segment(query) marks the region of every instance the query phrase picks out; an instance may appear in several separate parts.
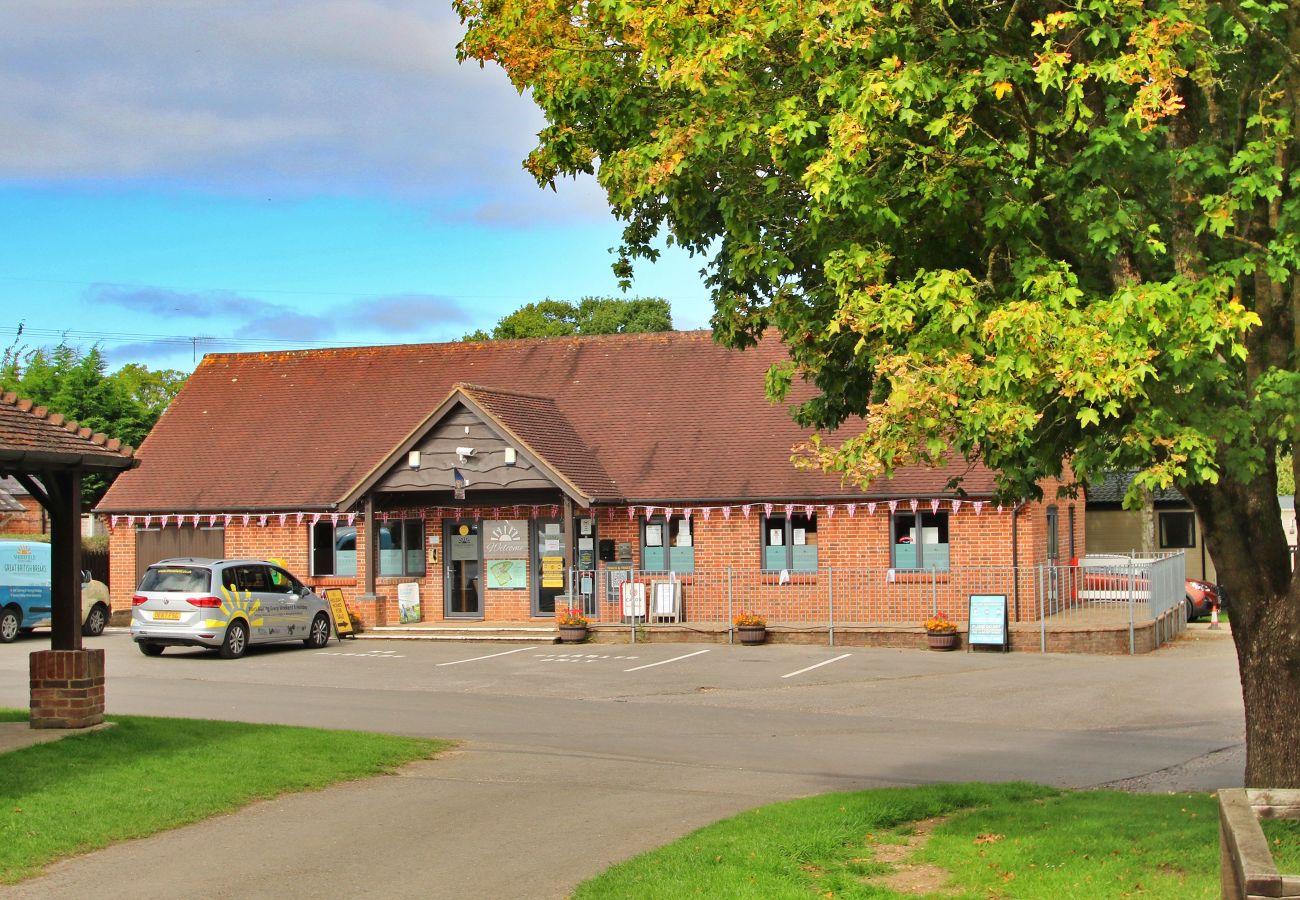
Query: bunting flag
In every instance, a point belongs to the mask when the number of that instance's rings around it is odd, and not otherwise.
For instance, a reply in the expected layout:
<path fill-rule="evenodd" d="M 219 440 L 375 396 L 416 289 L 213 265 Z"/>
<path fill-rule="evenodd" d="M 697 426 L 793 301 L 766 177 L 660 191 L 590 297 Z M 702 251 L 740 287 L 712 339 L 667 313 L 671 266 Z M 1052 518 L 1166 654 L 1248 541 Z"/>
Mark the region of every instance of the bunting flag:
<path fill-rule="evenodd" d="M 780 507 L 789 518 L 798 510 L 810 519 L 821 512 L 830 520 L 840 508 L 852 519 L 862 505 L 868 514 L 874 516 L 878 506 L 887 503 L 890 513 L 896 513 L 902 503 L 915 514 L 923 503 L 936 515 L 945 505 L 952 514 L 960 513 L 969 503 L 976 515 L 982 515 L 985 506 L 993 506 L 992 501 L 930 497 L 875 501 L 818 504 L 774 503 L 679 507 L 629 504 L 626 508 L 629 521 L 634 520 L 638 512 L 647 517 L 680 515 L 689 520 L 698 515 L 708 522 L 717 511 L 729 522 L 737 507 L 747 520 L 754 506 L 760 506 L 765 515 L 770 516 Z M 284 527 L 291 515 L 299 526 L 307 522 L 314 526 L 326 517 L 336 527 L 343 518 L 350 527 L 364 517 L 354 510 L 346 513 L 332 512 L 199 513 L 115 514 L 104 517 L 111 529 L 122 523 L 135 528 L 138 519 L 144 527 L 167 527 L 174 523 L 178 528 L 187 524 L 200 528 L 206 518 L 208 527 L 216 527 L 219 521 L 228 527 L 236 520 L 247 526 L 254 521 L 264 528 L 273 521 Z M 472 515 L 476 521 L 490 514 L 493 519 L 506 515 L 521 516 L 527 514 L 536 519 L 546 511 L 553 517 L 560 515 L 560 505 L 551 504 L 542 506 L 521 505 L 485 507 L 457 506 L 449 507 L 433 506 L 415 509 L 390 509 L 377 512 L 378 520 L 386 522 L 396 519 L 416 519 L 427 522 L 446 516 L 459 517 Z M 616 505 L 605 508 L 606 518 L 612 522 L 616 517 Z M 999 503 L 995 509 L 1002 514 L 1009 508 Z M 600 517 L 599 507 L 589 513 L 593 519 Z"/>

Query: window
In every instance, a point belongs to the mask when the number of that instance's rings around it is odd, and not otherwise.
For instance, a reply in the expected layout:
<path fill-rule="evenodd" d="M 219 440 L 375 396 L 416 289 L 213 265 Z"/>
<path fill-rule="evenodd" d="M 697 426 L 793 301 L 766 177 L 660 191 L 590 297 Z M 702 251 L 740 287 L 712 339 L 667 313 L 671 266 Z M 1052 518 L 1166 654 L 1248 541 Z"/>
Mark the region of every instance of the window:
<path fill-rule="evenodd" d="M 818 566 L 817 535 L 817 521 L 815 513 L 811 516 L 800 513 L 778 514 L 764 517 L 762 525 L 763 543 L 763 570 L 817 571 Z"/>
<path fill-rule="evenodd" d="M 378 528 L 379 561 L 378 574 L 382 576 L 423 576 L 425 572 L 424 536 L 423 519 L 401 519 L 381 522 Z"/>
<path fill-rule="evenodd" d="M 891 562 L 894 568 L 949 570 L 948 513 L 896 513 L 892 520 Z"/>
<path fill-rule="evenodd" d="M 1047 557 L 1050 563 L 1055 564 L 1059 561 L 1059 511 L 1057 506 L 1051 504 L 1046 511 L 1046 523 Z"/>
<path fill-rule="evenodd" d="M 1193 512 L 1187 511 L 1159 512 L 1159 521 L 1160 547 L 1170 549 L 1191 548 L 1195 547 L 1195 517 Z"/>
<path fill-rule="evenodd" d="M 317 576 L 336 576 L 355 577 L 357 572 L 356 531 L 355 526 L 336 526 L 326 519 L 312 525 L 311 574 Z"/>
<path fill-rule="evenodd" d="M 653 516 L 642 520 L 642 569 L 646 571 L 671 571 L 681 573 L 694 573 L 694 555 L 693 532 L 691 520 L 685 516 L 675 515 L 669 518 L 664 516 Z"/>

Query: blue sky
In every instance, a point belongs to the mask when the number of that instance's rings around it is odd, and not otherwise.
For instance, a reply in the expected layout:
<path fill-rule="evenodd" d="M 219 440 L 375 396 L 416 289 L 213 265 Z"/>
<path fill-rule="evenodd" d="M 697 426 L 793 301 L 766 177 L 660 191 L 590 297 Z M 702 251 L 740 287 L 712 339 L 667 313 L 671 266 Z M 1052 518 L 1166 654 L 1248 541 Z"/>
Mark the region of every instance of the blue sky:
<path fill-rule="evenodd" d="M 10 344 L 21 322 L 26 345 L 99 343 L 111 361 L 190 368 L 195 352 L 456 339 L 533 300 L 619 293 L 610 265 L 619 230 L 593 180 L 562 184 L 558 192 L 542 191 L 519 166 L 543 121 L 533 105 L 515 93 L 501 72 L 454 61 L 460 28 L 449 2 L 180 2 L 45 0 L 38 4 L 8 5 L 0 41 L 0 279 L 0 342 Z M 629 296 L 666 296 L 679 328 L 705 327 L 711 310 L 697 259 L 670 249 L 658 264 L 641 266 Z"/>

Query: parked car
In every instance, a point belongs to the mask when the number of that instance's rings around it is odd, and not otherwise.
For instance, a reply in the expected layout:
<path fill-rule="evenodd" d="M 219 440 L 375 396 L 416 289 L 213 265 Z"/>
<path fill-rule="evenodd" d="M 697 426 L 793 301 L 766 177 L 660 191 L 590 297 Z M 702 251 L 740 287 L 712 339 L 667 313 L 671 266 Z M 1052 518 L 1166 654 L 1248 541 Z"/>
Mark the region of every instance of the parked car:
<path fill-rule="evenodd" d="M 1094 554 L 1082 561 L 1081 597 L 1086 600 L 1127 600 L 1131 595 L 1134 599 L 1145 600 L 1149 597 L 1149 584 L 1144 572 L 1144 562 L 1119 554 Z M 1185 602 L 1188 622 L 1210 614 L 1217 604 L 1222 610 L 1223 596 L 1221 588 L 1216 584 L 1188 577 L 1185 581 Z"/>
<path fill-rule="evenodd" d="M 132 600 L 131 636 L 145 656 L 159 656 L 167 646 L 196 646 L 217 649 L 223 658 L 234 659 L 243 656 L 250 645 L 300 639 L 309 648 L 325 647 L 334 628 L 328 604 L 280 565 L 261 559 L 221 560 L 185 557 L 165 560 L 148 567 Z"/>
<path fill-rule="evenodd" d="M 1224 597 L 1221 587 L 1216 584 L 1197 579 L 1187 579 L 1185 584 L 1187 613 L 1188 622 L 1211 614 L 1212 609 L 1217 606 L 1222 610 Z"/>
<path fill-rule="evenodd" d="M 51 622 L 51 550 L 49 544 L 33 541 L 0 541 L 0 643 L 11 643 L 19 634 L 29 634 L 36 628 L 49 626 Z M 103 633 L 109 617 L 109 593 L 106 585 L 91 578 L 90 573 L 82 570 L 81 577 L 82 629 L 84 635 L 95 636 Z"/>

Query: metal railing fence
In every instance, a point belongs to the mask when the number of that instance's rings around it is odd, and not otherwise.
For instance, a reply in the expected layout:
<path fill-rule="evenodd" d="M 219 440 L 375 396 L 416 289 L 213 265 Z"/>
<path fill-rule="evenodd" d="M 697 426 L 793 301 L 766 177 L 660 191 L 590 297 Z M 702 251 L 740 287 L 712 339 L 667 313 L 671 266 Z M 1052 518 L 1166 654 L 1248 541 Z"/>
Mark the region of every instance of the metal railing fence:
<path fill-rule="evenodd" d="M 1080 625 L 1129 626 L 1131 651 L 1134 628 L 1179 606 L 1178 624 L 1160 636 L 1163 643 L 1185 626 L 1183 556 L 1087 558 L 1081 566 L 975 566 L 936 570 L 907 570 L 868 568 L 820 568 L 814 571 L 761 571 L 737 568 L 698 569 L 688 573 L 610 568 L 569 573 L 570 597 L 595 624 L 624 624 L 634 630 L 645 625 L 669 624 L 732 628 L 735 618 L 744 612 L 763 616 L 771 629 L 825 631 L 831 645 L 838 627 L 883 625 L 916 627 L 940 612 L 961 625 L 968 620 L 970 595 L 1005 594 L 1009 624 L 1039 622 L 1043 649 L 1051 627 Z"/>

